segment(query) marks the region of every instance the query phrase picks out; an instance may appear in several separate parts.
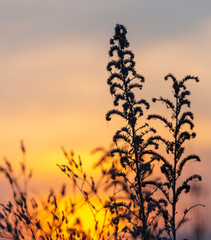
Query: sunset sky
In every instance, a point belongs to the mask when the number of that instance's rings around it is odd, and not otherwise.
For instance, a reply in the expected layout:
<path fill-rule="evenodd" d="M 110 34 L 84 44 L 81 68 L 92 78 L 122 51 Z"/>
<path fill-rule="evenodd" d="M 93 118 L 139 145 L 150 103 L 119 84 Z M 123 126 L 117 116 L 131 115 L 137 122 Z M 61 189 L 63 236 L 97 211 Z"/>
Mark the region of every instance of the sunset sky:
<path fill-rule="evenodd" d="M 150 101 L 153 96 L 169 96 L 171 92 L 171 84 L 164 82 L 163 78 L 167 73 L 172 73 L 179 79 L 188 74 L 200 77 L 200 82 L 187 84 L 191 91 L 192 108 L 195 118 L 195 130 L 198 137 L 190 143 L 190 150 L 202 157 L 202 163 L 196 163 L 190 168 L 196 172 L 202 174 L 205 191 L 211 193 L 211 164 L 210 160 L 211 152 L 211 105 L 211 0 L 205 0 L 168 1 L 138 0 L 129 1 L 123 0 L 91 0 L 87 1 L 77 0 L 38 0 L 34 1 L 24 0 L 0 0 L 0 28 L 1 32 L 0 43 L 0 151 L 1 163 L 6 156 L 14 165 L 21 160 L 20 140 L 24 141 L 27 151 L 27 160 L 34 173 L 32 184 L 35 189 L 42 184 L 41 190 L 57 186 L 68 179 L 59 171 L 56 163 L 66 163 L 61 150 L 61 145 L 67 150 L 73 150 L 82 157 L 83 161 L 89 171 L 96 158 L 89 154 L 95 147 L 102 146 L 109 147 L 113 134 L 119 127 L 117 119 L 108 123 L 104 120 L 106 112 L 112 108 L 112 101 L 106 81 L 109 75 L 105 68 L 108 62 L 109 39 L 113 36 L 115 23 L 124 24 L 128 31 L 128 39 L 131 43 L 130 48 L 135 54 L 136 70 L 145 77 L 146 81 L 142 93 L 144 97 Z M 201 199 L 207 205 L 206 212 L 211 215 L 209 204 L 210 194 Z M 8 192 L 3 176 L 0 176 L 0 186 L 4 192 Z M 163 108 L 153 108 L 154 111 L 162 111 Z"/>

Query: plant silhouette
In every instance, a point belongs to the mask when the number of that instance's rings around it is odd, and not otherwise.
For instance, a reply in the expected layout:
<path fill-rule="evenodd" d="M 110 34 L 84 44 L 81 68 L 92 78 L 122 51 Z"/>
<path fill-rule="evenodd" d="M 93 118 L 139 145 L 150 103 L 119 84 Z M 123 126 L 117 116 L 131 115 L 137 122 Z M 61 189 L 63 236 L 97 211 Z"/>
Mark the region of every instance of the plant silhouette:
<path fill-rule="evenodd" d="M 140 99 L 136 100 L 135 93 L 135 89 L 142 90 L 142 85 L 144 81 L 144 77 L 138 74 L 134 68 L 135 64 L 134 58 L 134 54 L 128 49 L 129 43 L 126 37 L 127 29 L 122 25 L 117 24 L 115 28 L 115 33 L 113 37 L 110 41 L 111 46 L 109 52 L 109 56 L 114 58 L 107 64 L 107 69 L 111 74 L 107 81 L 107 82 L 110 87 L 110 92 L 114 97 L 114 106 L 119 106 L 119 109 L 110 110 L 106 115 L 106 120 L 110 122 L 112 115 L 118 115 L 125 120 L 126 125 L 116 132 L 113 138 L 116 148 L 111 151 L 111 155 L 118 154 L 122 168 L 120 171 L 115 171 L 113 177 L 115 179 L 121 177 L 130 190 L 130 201 L 127 203 L 116 203 L 116 198 L 109 205 L 111 212 L 115 206 L 120 206 L 124 209 L 122 214 L 119 214 L 119 211 L 116 212 L 118 221 L 116 221 L 116 234 L 117 234 L 119 219 L 124 217 L 130 224 L 125 226 L 124 231 L 130 233 L 133 238 L 152 239 L 154 238 L 151 231 L 155 218 L 161 210 L 163 206 L 165 207 L 167 203 L 164 199 L 155 200 L 152 196 L 156 189 L 150 190 L 144 188 L 142 183 L 152 174 L 152 165 L 156 158 L 152 149 L 159 147 L 153 140 L 151 136 L 155 131 L 154 129 L 149 127 L 147 123 L 143 122 L 141 124 L 141 119 L 144 114 L 143 107 L 149 109 L 149 103 L 144 99 Z M 120 142 L 125 143 L 122 147 Z"/>
<path fill-rule="evenodd" d="M 187 76 L 180 81 L 170 74 L 166 76 L 165 80 L 171 79 L 173 83 L 172 87 L 174 102 L 163 97 L 153 98 L 153 102 L 163 102 L 171 112 L 171 119 L 161 115 L 155 114 L 146 115 L 150 106 L 147 100 L 140 98 L 145 78 L 136 72 L 134 54 L 129 48 L 129 42 L 127 38 L 127 30 L 123 25 L 117 24 L 113 36 L 110 40 L 109 61 L 107 68 L 110 75 L 107 81 L 113 101 L 114 109 L 108 111 L 105 120 L 109 121 L 115 116 L 120 117 L 123 125 L 113 136 L 113 143 L 109 149 L 99 148 L 95 149 L 92 153 L 103 153 L 93 167 L 101 171 L 97 180 L 84 171 L 84 162 L 72 152 L 68 153 L 66 150 L 62 149 L 66 160 L 65 164 L 57 164 L 58 168 L 69 178 L 74 191 L 67 197 L 66 190 L 66 184 L 62 186 L 61 194 L 56 194 L 52 189 L 45 201 L 29 195 L 28 190 L 28 183 L 33 173 L 27 169 L 25 156 L 26 150 L 22 141 L 21 150 L 23 154 L 23 160 L 21 164 L 21 176 L 24 180 L 22 186 L 10 162 L 5 159 L 5 165 L 0 165 L 0 172 L 4 174 L 9 182 L 14 198 L 9 200 L 7 204 L 0 204 L 0 238 L 19 240 L 23 239 L 62 240 L 113 240 L 133 239 L 150 240 L 176 240 L 179 227 L 185 222 L 190 210 L 197 206 L 205 206 L 198 203 L 186 209 L 180 220 L 176 215 L 178 211 L 178 205 L 183 197 L 183 193 L 189 193 L 192 181 L 201 181 L 201 175 L 194 174 L 181 182 L 182 175 L 186 164 L 191 161 L 201 162 L 199 156 L 192 154 L 184 157 L 185 145 L 191 138 L 195 138 L 196 134 L 192 130 L 194 126 L 193 121 L 193 112 L 184 110 L 184 106 L 190 108 L 189 92 L 185 84 L 190 80 L 199 81 L 197 77 Z M 80 212 L 87 205 L 94 223 L 89 230 L 83 228 Z M 153 119 L 162 122 L 169 131 L 170 136 L 166 138 L 160 130 L 155 123 Z M 155 165 L 160 167 L 159 178 L 158 173 L 154 174 Z M 161 151 L 164 145 L 165 154 Z"/>
<path fill-rule="evenodd" d="M 21 143 L 21 148 L 23 155 L 23 160 L 21 163 L 21 178 L 16 177 L 17 171 L 14 170 L 10 162 L 5 158 L 5 166 L 0 166 L 0 172 L 4 173 L 10 185 L 12 191 L 13 197 L 7 204 L 0 204 L 0 239 L 12 239 L 16 240 L 27 239 L 41 239 L 46 240 L 59 239 L 57 240 L 66 239 L 90 239 L 81 227 L 80 222 L 76 217 L 76 221 L 71 223 L 70 227 L 68 223 L 74 218 L 76 204 L 69 202 L 65 203 L 64 201 L 66 189 L 64 185 L 60 194 L 55 194 L 54 190 L 51 190 L 46 200 L 41 201 L 36 197 L 30 196 L 27 193 L 27 186 L 32 176 L 32 171 L 28 170 L 26 166 L 25 154 L 26 150 L 22 142 Z M 25 184 L 21 184 L 23 178 Z M 62 209 L 61 205 L 66 205 Z"/>
<path fill-rule="evenodd" d="M 165 80 L 171 79 L 173 83 L 172 90 L 174 101 L 162 97 L 158 98 L 153 98 L 153 102 L 158 102 L 164 103 L 167 108 L 171 111 L 171 120 L 170 120 L 163 116 L 155 114 L 149 115 L 148 120 L 153 119 L 161 121 L 168 129 L 171 136 L 167 139 L 161 135 L 155 136 L 152 138 L 165 145 L 167 156 L 165 157 L 158 153 L 158 157 L 162 161 L 161 171 L 165 178 L 165 183 L 155 183 L 156 187 L 160 189 L 171 207 L 171 210 L 166 212 L 163 216 L 165 223 L 165 228 L 170 239 L 176 240 L 177 230 L 186 219 L 186 216 L 191 209 L 202 204 L 197 204 L 185 210 L 183 216 L 180 221 L 176 223 L 177 206 L 182 193 L 189 193 L 191 186 L 191 181 L 201 181 L 202 177 L 197 174 L 193 174 L 181 183 L 179 183 L 183 170 L 186 164 L 191 161 L 201 162 L 199 156 L 192 154 L 184 157 L 185 149 L 185 143 L 196 136 L 196 133 L 192 131 L 194 127 L 193 120 L 194 117 L 192 112 L 183 110 L 185 106 L 189 108 L 191 103 L 188 97 L 190 93 L 186 86 L 186 83 L 191 80 L 199 82 L 199 78 L 189 75 L 178 81 L 172 74 L 168 74 L 165 78 Z M 144 184 L 155 184 L 150 182 L 146 182 Z"/>

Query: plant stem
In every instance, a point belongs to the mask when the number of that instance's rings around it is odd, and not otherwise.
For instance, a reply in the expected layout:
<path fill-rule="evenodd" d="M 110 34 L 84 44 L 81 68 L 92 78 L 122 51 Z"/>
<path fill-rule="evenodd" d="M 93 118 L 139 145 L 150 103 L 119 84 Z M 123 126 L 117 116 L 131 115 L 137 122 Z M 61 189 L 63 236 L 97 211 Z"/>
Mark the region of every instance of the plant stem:
<path fill-rule="evenodd" d="M 133 135 L 134 149 L 135 155 L 136 171 L 136 177 L 138 182 L 138 186 L 140 199 L 140 208 L 142 216 L 143 228 L 143 239 L 145 240 L 146 238 L 146 218 L 144 208 L 144 200 L 142 190 L 141 184 L 140 173 L 138 161 L 137 145 L 135 141 L 134 142 L 135 138 L 135 131 L 133 127 L 132 131 L 133 129 Z"/>
<path fill-rule="evenodd" d="M 140 175 L 139 162 L 138 151 L 138 147 L 136 141 L 136 133 L 135 126 L 134 126 L 130 124 L 130 126 L 132 130 L 132 138 L 134 150 L 135 157 L 136 171 L 136 178 L 138 183 L 138 187 L 140 202 L 140 219 L 142 220 L 143 226 L 143 239 L 145 240 L 146 238 L 146 228 L 147 228 L 145 212 L 144 207 L 144 201 L 141 184 L 141 179 Z M 129 98 L 128 97 L 128 90 L 126 82 L 124 78 L 124 85 L 126 96 L 127 102 L 128 102 L 131 114 L 131 116 L 135 116 L 134 115 L 133 105 L 131 103 Z M 123 75 L 121 76 L 123 77 Z"/>
<path fill-rule="evenodd" d="M 175 130 L 174 139 L 174 143 L 175 147 L 174 152 L 174 161 L 173 178 L 173 196 L 172 213 L 172 226 L 173 240 L 176 240 L 176 225 L 175 221 L 176 209 L 176 177 L 177 159 L 178 151 L 177 147 L 177 143 L 178 129 L 177 130 L 178 124 L 178 117 L 179 113 L 178 108 L 178 95 L 176 95 L 176 117 L 175 115 L 176 121 Z"/>

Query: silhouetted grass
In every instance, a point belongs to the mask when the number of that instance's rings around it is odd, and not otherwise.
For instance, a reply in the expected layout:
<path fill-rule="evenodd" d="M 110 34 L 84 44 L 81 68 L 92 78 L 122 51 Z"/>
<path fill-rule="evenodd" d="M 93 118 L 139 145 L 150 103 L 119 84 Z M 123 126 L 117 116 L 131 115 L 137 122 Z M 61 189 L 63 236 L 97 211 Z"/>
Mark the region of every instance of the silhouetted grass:
<path fill-rule="evenodd" d="M 115 108 L 107 112 L 105 120 L 110 121 L 113 116 L 121 117 L 125 124 L 113 135 L 113 144 L 110 149 L 97 148 L 93 153 L 102 152 L 101 158 L 94 166 L 100 173 L 97 180 L 84 171 L 83 162 L 80 157 L 75 156 L 73 152 L 68 153 L 65 149 L 62 149 L 66 160 L 64 164 L 57 164 L 58 168 L 69 178 L 74 190 L 74 194 L 66 195 L 66 185 L 63 185 L 60 194 L 56 194 L 52 189 L 45 200 L 40 200 L 28 194 L 28 183 L 32 176 L 32 172 L 27 168 L 25 156 L 26 150 L 22 141 L 21 150 L 23 154 L 23 160 L 21 164 L 21 175 L 24 179 L 22 186 L 10 162 L 5 159 L 5 164 L 0 167 L 0 172 L 4 174 L 8 181 L 12 190 L 13 198 L 9 200 L 7 204 L 0 204 L 0 238 L 5 239 L 41 239 L 45 240 L 56 239 L 62 240 L 73 239 L 92 240 L 123 239 L 164 240 L 176 240 L 178 230 L 182 224 L 186 222 L 187 216 L 190 210 L 202 204 L 197 203 L 184 210 L 183 216 L 179 220 L 176 214 L 179 202 L 184 199 L 183 193 L 189 193 L 191 186 L 190 181 L 201 181 L 201 175 L 193 174 L 180 184 L 179 180 L 183 173 L 185 165 L 191 160 L 200 162 L 200 158 L 194 154 L 182 157 L 185 150 L 184 143 L 195 137 L 195 133 L 191 131 L 193 127 L 193 115 L 191 111 L 182 112 L 184 106 L 190 107 L 190 100 L 186 97 L 190 95 L 185 83 L 189 80 L 199 81 L 197 77 L 187 76 L 180 81 L 170 74 L 166 76 L 165 81 L 169 78 L 173 80 L 173 101 L 162 97 L 153 99 L 153 103 L 159 101 L 165 104 L 172 112 L 171 119 L 157 114 L 150 114 L 147 120 L 143 117 L 151 106 L 147 100 L 140 98 L 145 78 L 136 72 L 133 52 L 129 48 L 129 43 L 126 36 L 128 30 L 122 25 L 116 24 L 114 36 L 110 39 L 109 62 L 106 69 L 111 73 L 107 81 Z M 81 211 L 85 205 L 90 209 L 90 217 L 94 223 L 88 230 L 83 229 Z M 159 120 L 168 128 L 170 135 L 169 139 L 165 139 L 160 130 L 148 124 L 151 119 Z M 154 171 L 155 165 L 160 166 L 159 177 L 155 178 Z M 166 155 L 162 155 L 162 145 L 165 145 Z M 199 231 L 195 234 L 202 235 Z M 186 126 L 190 127 L 189 131 Z"/>

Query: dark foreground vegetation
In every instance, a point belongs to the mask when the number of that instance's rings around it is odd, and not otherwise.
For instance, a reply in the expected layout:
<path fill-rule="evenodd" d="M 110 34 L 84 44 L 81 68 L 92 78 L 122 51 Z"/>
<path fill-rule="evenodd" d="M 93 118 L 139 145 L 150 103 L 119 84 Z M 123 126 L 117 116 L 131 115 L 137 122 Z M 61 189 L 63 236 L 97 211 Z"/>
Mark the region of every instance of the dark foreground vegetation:
<path fill-rule="evenodd" d="M 96 180 L 89 176 L 83 169 L 83 161 L 72 153 L 63 150 L 67 163 L 57 165 L 72 182 L 75 194 L 79 197 L 73 199 L 71 195 L 67 197 L 65 184 L 61 189 L 61 193 L 57 194 L 51 191 L 45 202 L 28 195 L 27 185 L 32 173 L 26 168 L 25 159 L 25 149 L 22 142 L 23 161 L 21 167 L 24 184 L 21 185 L 9 161 L 5 160 L 5 164 L 0 167 L 0 172 L 4 173 L 9 182 L 14 196 L 7 204 L 0 204 L 0 239 L 41 239 L 46 240 L 59 239 L 139 239 L 176 240 L 181 225 L 186 222 L 187 216 L 192 209 L 203 205 L 198 203 L 180 212 L 178 206 L 185 198 L 185 194 L 189 194 L 193 182 L 202 180 L 201 176 L 195 173 L 190 176 L 183 176 L 185 166 L 194 162 L 200 162 L 200 157 L 194 154 L 187 155 L 185 150 L 188 142 L 197 135 L 194 131 L 193 114 L 190 110 L 189 91 L 186 84 L 192 81 L 199 82 L 199 78 L 189 75 L 180 80 L 171 74 L 166 75 L 164 79 L 170 81 L 172 85 L 172 98 L 168 99 L 164 97 L 152 98 L 152 104 L 163 103 L 171 115 L 163 116 L 158 113 L 152 114 L 147 114 L 151 101 L 140 98 L 145 78 L 136 72 L 135 67 L 134 54 L 129 49 L 129 43 L 126 37 L 127 31 L 123 25 L 116 24 L 114 36 L 110 40 L 111 46 L 109 52 L 110 61 L 107 66 L 109 77 L 107 81 L 113 101 L 114 109 L 107 112 L 105 120 L 109 121 L 116 115 L 124 120 L 124 125 L 117 130 L 113 137 L 114 143 L 110 150 L 100 149 L 95 149 L 102 152 L 102 156 L 94 166 L 101 172 L 100 178 Z M 89 206 L 91 216 L 94 220 L 94 224 L 89 231 L 83 229 L 80 217 L 77 213 L 85 205 Z M 157 129 L 156 124 L 159 120 L 168 131 L 165 135 L 163 129 Z"/>

